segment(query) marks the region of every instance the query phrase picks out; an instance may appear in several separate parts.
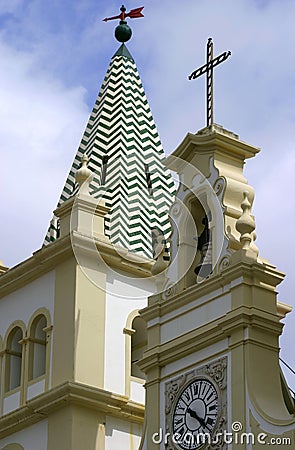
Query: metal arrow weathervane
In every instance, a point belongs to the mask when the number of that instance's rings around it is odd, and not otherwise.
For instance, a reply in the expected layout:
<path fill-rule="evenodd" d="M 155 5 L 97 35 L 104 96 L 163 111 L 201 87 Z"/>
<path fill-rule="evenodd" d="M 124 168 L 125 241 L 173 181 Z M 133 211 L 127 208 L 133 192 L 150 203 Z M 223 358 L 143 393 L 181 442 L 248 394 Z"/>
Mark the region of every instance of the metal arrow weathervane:
<path fill-rule="evenodd" d="M 124 5 L 122 5 L 121 9 L 120 7 L 121 13 L 119 15 L 103 19 L 103 21 L 107 22 L 107 21 L 116 19 L 120 19 L 119 25 L 116 27 L 115 32 L 115 36 L 118 41 L 124 43 L 128 41 L 131 37 L 132 35 L 132 31 L 125 19 L 128 17 L 132 19 L 135 18 L 140 18 L 145 16 L 141 13 L 144 7 L 140 7 L 135 9 L 130 10 L 127 14 L 126 9 Z"/>
<path fill-rule="evenodd" d="M 205 73 L 206 73 L 207 77 L 207 121 L 207 126 L 213 125 L 213 69 L 218 65 L 227 59 L 232 53 L 229 51 L 223 53 L 213 59 L 213 43 L 212 38 L 209 38 L 207 44 L 207 63 L 195 71 L 189 76 L 189 80 L 197 78 Z"/>
<path fill-rule="evenodd" d="M 121 14 L 111 17 L 103 19 L 103 21 L 108 22 L 106 21 L 117 19 L 121 19 L 119 20 L 123 21 L 128 17 L 132 19 L 133 18 L 139 18 L 144 17 L 144 16 L 141 11 L 145 8 L 144 7 L 140 7 L 135 9 L 130 10 L 130 12 L 128 13 L 126 13 L 126 9 L 123 4 L 121 8 Z"/>

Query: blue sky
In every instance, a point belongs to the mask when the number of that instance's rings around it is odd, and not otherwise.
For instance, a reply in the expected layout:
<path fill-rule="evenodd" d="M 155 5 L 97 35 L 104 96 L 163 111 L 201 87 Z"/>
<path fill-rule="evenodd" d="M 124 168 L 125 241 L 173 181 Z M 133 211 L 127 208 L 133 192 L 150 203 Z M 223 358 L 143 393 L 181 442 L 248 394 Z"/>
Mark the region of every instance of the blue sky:
<path fill-rule="evenodd" d="M 133 38 L 127 46 L 136 61 L 166 154 L 172 152 L 188 132 L 194 132 L 205 126 L 205 80 L 188 81 L 186 76 L 205 62 L 205 46 L 209 36 L 214 39 L 216 55 L 227 50 L 232 50 L 232 57 L 215 70 L 215 121 L 238 134 L 242 140 L 262 148 L 262 152 L 253 160 L 247 162 L 245 174 L 257 191 L 254 208 L 260 253 L 288 275 L 279 289 L 281 300 L 294 305 L 295 278 L 293 259 L 295 244 L 293 225 L 295 218 L 295 204 L 293 192 L 295 160 L 293 137 L 295 117 L 294 97 L 295 93 L 295 66 L 293 59 L 295 36 L 295 4 L 293 0 L 210 0 L 184 0 L 180 1 L 162 0 L 129 1 L 126 5 L 127 9 L 144 6 L 145 19 L 132 19 Z M 0 95 L 1 198 L 2 212 L 1 231 L 1 258 L 9 267 L 26 258 L 41 246 L 52 212 L 55 207 L 87 120 L 111 58 L 119 46 L 112 35 L 117 22 L 101 22 L 104 17 L 118 14 L 121 2 L 114 0 L 47 1 L 35 0 L 1 0 L 0 5 Z M 295 368 L 294 338 L 295 312 L 286 321 L 286 328 L 282 341 L 282 356 Z"/>

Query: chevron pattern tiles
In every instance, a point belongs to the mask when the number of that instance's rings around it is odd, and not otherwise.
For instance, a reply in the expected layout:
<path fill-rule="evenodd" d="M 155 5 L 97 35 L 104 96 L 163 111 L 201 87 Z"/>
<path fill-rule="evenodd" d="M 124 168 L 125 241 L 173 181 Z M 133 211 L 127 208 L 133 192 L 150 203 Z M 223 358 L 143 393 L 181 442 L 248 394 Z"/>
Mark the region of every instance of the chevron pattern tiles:
<path fill-rule="evenodd" d="M 170 233 L 170 226 L 168 212 L 174 196 L 174 184 L 170 173 L 163 163 L 164 153 L 145 93 L 134 61 L 126 47 L 123 43 L 112 59 L 93 109 L 59 201 L 58 206 L 78 192 L 75 182 L 75 172 L 80 167 L 82 155 L 86 153 L 89 159 L 88 166 L 95 175 L 90 187 L 90 193 L 96 198 L 103 197 L 110 210 L 105 219 L 105 233 L 114 245 L 118 245 L 149 258 L 153 258 L 153 238 L 159 236 L 167 240 Z M 44 242 L 44 246 L 56 239 L 58 232 L 58 225 L 53 219 Z"/>

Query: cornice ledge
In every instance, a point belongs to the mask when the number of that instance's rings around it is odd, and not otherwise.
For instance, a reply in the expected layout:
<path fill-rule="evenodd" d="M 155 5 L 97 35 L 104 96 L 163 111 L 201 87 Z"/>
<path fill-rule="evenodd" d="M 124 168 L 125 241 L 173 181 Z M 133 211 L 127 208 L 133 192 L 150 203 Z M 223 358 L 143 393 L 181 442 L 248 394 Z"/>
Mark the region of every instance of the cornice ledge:
<path fill-rule="evenodd" d="M 249 327 L 253 327 L 253 329 L 262 329 L 267 332 L 276 336 L 280 335 L 283 327 L 283 324 L 279 322 L 277 315 L 273 315 L 264 311 L 258 310 L 256 308 L 241 306 L 227 313 L 221 324 L 222 332 L 228 337 L 235 331 L 242 328 Z M 248 339 L 244 338 L 241 340 L 245 341 Z"/>
<path fill-rule="evenodd" d="M 127 417 L 137 423 L 143 423 L 144 417 L 144 405 L 129 400 L 128 397 L 113 393 L 93 387 L 72 382 L 67 382 L 35 397 L 27 402 L 26 405 L 0 418 L 0 439 L 5 437 L 30 425 L 45 419 L 53 412 L 70 404 L 76 404 L 82 406 L 91 408 L 109 415 L 123 418 Z"/>
<path fill-rule="evenodd" d="M 277 301 L 277 312 L 278 316 L 280 319 L 284 319 L 288 313 L 292 312 L 293 308 L 292 306 L 281 301 Z"/>
<path fill-rule="evenodd" d="M 214 300 L 215 297 L 229 293 L 234 283 L 251 285 L 275 292 L 276 286 L 283 281 L 285 274 L 279 271 L 272 265 L 255 261 L 253 259 L 244 257 L 235 263 L 230 265 L 222 271 L 212 276 L 202 283 L 193 285 L 186 289 L 178 292 L 170 296 L 165 295 L 165 291 L 150 297 L 148 301 L 148 306 L 140 311 L 145 320 L 151 320 L 162 316 L 191 302 L 202 298 L 209 294 L 215 293 L 209 300 Z"/>
<path fill-rule="evenodd" d="M 32 256 L 26 260 L 13 267 L 1 275 L 0 280 L 0 298 L 16 290 L 20 287 L 32 281 L 53 269 L 59 261 L 66 259 L 72 252 L 71 241 L 69 236 L 65 236 L 64 238 L 60 238 L 46 246 L 34 252 Z"/>
<path fill-rule="evenodd" d="M 151 277 L 152 275 L 151 271 L 156 261 L 135 254 L 122 247 L 114 246 L 107 237 L 103 235 L 99 236 L 93 236 L 84 234 L 73 230 L 71 236 L 73 247 L 90 255 L 91 256 L 101 257 L 105 263 L 115 266 L 120 269 L 128 271 L 142 276 Z"/>
<path fill-rule="evenodd" d="M 152 303 L 151 305 L 144 308 L 139 311 L 140 314 L 144 319 L 147 322 L 155 318 L 161 317 L 162 308 L 161 304 L 154 304 Z"/>
<path fill-rule="evenodd" d="M 215 126 L 211 129 L 204 129 L 195 134 L 187 133 L 183 140 L 171 155 L 170 155 L 164 160 L 164 164 L 172 170 L 178 171 L 185 162 L 191 160 L 194 154 L 192 147 L 197 148 L 197 152 L 206 153 L 209 151 L 221 151 L 231 157 L 235 157 L 242 160 L 248 158 L 254 157 L 260 150 L 260 148 L 250 145 L 243 141 L 241 141 L 237 135 L 224 129 L 219 126 Z M 175 158 L 183 159 L 183 164 L 178 160 Z"/>
<path fill-rule="evenodd" d="M 251 388 L 249 388 L 249 393 L 251 400 L 252 406 L 250 412 L 251 412 L 252 420 L 257 420 L 257 415 L 267 423 L 275 427 L 280 427 L 280 433 L 286 433 L 291 432 L 294 436 L 295 424 L 295 414 L 289 414 L 286 409 L 286 416 L 279 419 L 275 418 L 271 415 L 266 413 L 263 407 L 260 406 L 259 402 L 256 397 Z M 254 416 L 254 410 L 256 414 Z M 248 382 L 248 386 L 250 385 Z M 248 376 L 249 379 L 249 373 Z"/>
<path fill-rule="evenodd" d="M 72 244 L 72 236 L 69 234 L 52 242 L 33 253 L 31 257 L 6 271 L 0 275 L 0 298 L 1 298 L 29 283 L 55 268 L 57 264 L 70 256 L 74 255 Z M 127 270 L 133 273 L 148 277 L 152 276 L 151 271 L 155 261 L 151 259 L 145 258 L 130 252 L 126 249 L 122 248 L 117 248 L 110 243 L 108 239 L 103 236 L 101 238 L 88 236 L 79 233 L 75 233 L 77 244 L 86 251 L 99 252 L 107 263 L 113 264 L 122 270 Z"/>
<path fill-rule="evenodd" d="M 213 327 L 211 322 L 201 327 L 179 336 L 172 341 L 166 342 L 147 350 L 140 362 L 140 366 L 142 370 L 147 371 L 154 368 L 156 364 L 164 366 L 201 349 L 208 345 L 208 341 L 215 343 L 231 336 L 232 333 L 239 329 L 243 329 L 248 326 L 267 329 L 268 333 L 277 335 L 281 333 L 282 325 L 277 319 L 277 317 L 254 308 L 242 306 L 233 311 L 222 316 L 215 322 Z M 264 345 L 251 337 L 251 343 Z M 249 341 L 249 338 L 243 338 L 242 342 Z"/>
<path fill-rule="evenodd" d="M 145 352 L 145 356 L 141 359 L 140 364 L 141 369 L 145 371 L 152 370 L 155 366 L 156 363 L 161 366 L 165 366 L 201 349 L 208 345 L 208 339 L 212 344 L 225 338 L 224 333 L 218 322 L 213 328 L 211 323 L 210 325 L 206 325 L 179 336 L 175 339 L 161 344 Z"/>
<path fill-rule="evenodd" d="M 144 372 L 145 372 L 150 369 L 154 369 L 154 368 L 159 366 L 159 357 L 161 350 L 161 345 L 159 345 L 145 351 L 143 356 L 140 360 L 138 364 L 139 368 Z"/>
<path fill-rule="evenodd" d="M 165 314 L 180 308 L 190 303 L 193 299 L 194 301 L 202 298 L 209 294 L 215 293 L 213 297 L 212 297 L 203 301 L 206 303 L 213 300 L 221 295 L 224 295 L 230 291 L 230 281 L 225 282 L 221 273 L 214 275 L 204 282 L 199 284 L 195 284 L 185 289 L 178 292 L 176 288 L 175 294 L 168 296 L 166 295 L 166 291 L 149 297 L 148 302 L 148 306 L 139 312 L 144 316 L 145 320 L 151 320 L 155 318 L 163 316 Z"/>
<path fill-rule="evenodd" d="M 235 281 L 235 279 L 242 278 L 241 283 L 251 284 L 254 286 L 259 286 L 266 289 L 274 291 L 276 290 L 276 286 L 283 281 L 285 277 L 284 273 L 277 270 L 275 266 L 270 265 L 263 262 L 256 261 L 251 258 L 243 257 L 243 256 L 232 263 L 226 268 L 218 275 L 223 278 L 225 284 Z M 237 253 L 233 256 L 237 256 L 238 251 Z M 247 276 L 248 282 L 246 279 Z"/>

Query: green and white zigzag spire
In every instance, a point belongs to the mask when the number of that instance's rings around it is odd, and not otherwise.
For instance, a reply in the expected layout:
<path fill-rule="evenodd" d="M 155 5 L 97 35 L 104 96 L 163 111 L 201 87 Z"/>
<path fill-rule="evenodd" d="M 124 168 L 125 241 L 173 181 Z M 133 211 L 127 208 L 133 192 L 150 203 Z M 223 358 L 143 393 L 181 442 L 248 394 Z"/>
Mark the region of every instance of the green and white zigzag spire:
<path fill-rule="evenodd" d="M 77 186 L 75 182 L 75 172 L 80 167 L 82 156 L 85 152 L 89 159 L 88 166 L 95 175 L 90 187 L 90 194 L 97 198 L 102 195 L 110 209 L 105 220 L 105 233 L 114 245 L 119 245 L 129 250 L 153 258 L 153 247 L 152 236 L 162 234 L 166 241 L 170 233 L 170 223 L 168 217 L 168 212 L 174 196 L 174 185 L 169 171 L 163 164 L 164 153 L 140 78 L 135 63 L 126 47 L 123 43 L 112 59 L 93 109 L 59 201 L 58 206 L 77 192 Z M 46 245 L 57 238 L 57 228 L 56 221 L 52 220 L 44 244 Z"/>

